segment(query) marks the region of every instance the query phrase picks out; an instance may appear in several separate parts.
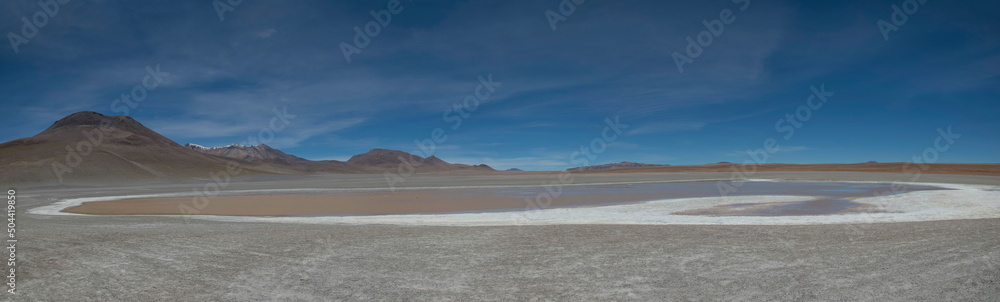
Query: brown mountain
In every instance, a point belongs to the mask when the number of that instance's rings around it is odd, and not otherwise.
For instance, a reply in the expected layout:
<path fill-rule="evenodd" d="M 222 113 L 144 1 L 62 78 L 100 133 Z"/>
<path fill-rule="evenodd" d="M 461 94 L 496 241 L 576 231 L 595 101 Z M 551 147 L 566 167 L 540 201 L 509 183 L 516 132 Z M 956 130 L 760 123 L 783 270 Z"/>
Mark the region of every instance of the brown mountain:
<path fill-rule="evenodd" d="M 94 112 L 86 111 L 72 114 L 59 120 L 37 135 L 0 144 L 0 183 L 64 182 L 80 183 L 95 182 L 174 179 L 179 178 L 209 178 L 208 173 L 215 171 L 226 171 L 227 159 L 206 155 L 184 147 L 153 131 L 128 116 L 107 116 Z M 249 174 L 268 173 L 249 166 L 245 173 Z"/>
<path fill-rule="evenodd" d="M 86 111 L 72 114 L 61 119 L 37 135 L 0 144 L 0 183 L 15 184 L 38 183 L 104 183 L 120 181 L 159 181 L 181 179 L 208 179 L 213 174 L 227 173 L 238 166 L 241 170 L 231 176 L 244 176 L 260 174 L 362 173 L 374 173 L 398 168 L 399 158 L 412 159 L 417 172 L 432 172 L 457 170 L 494 171 L 486 165 L 473 166 L 447 163 L 435 157 L 424 158 L 399 151 L 377 149 L 354 157 L 348 162 L 329 160 L 313 161 L 293 156 L 265 145 L 249 146 L 232 145 L 223 147 L 209 148 L 193 145 L 182 146 L 150 129 L 128 116 L 107 116 L 94 112 Z"/>

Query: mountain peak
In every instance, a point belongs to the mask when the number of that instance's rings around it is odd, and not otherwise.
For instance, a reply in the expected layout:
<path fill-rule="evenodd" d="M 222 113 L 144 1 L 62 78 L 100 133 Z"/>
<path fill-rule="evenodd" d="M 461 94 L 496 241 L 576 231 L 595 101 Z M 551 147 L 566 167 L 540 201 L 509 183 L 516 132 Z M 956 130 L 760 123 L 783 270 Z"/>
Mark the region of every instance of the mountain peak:
<path fill-rule="evenodd" d="M 111 119 L 107 116 L 93 111 L 82 111 L 68 115 L 56 121 L 48 129 L 62 128 L 62 127 L 82 125 L 100 125 L 102 122 Z"/>
<path fill-rule="evenodd" d="M 126 130 L 144 130 L 148 131 L 148 129 L 132 118 L 124 115 L 114 116 L 108 116 L 97 112 L 89 111 L 83 111 L 71 114 L 58 120 L 42 133 L 53 131 L 57 129 L 76 126 L 113 126 L 117 128 L 122 128 Z"/>
<path fill-rule="evenodd" d="M 103 133 L 119 133 L 114 140 L 117 143 L 133 144 L 140 143 L 136 137 L 142 137 L 154 141 L 170 144 L 176 144 L 176 143 L 148 128 L 129 116 L 122 115 L 114 116 L 110 116 L 91 111 L 81 111 L 62 118 L 40 133 L 35 137 L 45 137 L 52 139 L 54 135 L 58 136 L 65 135 L 76 135 L 87 128 L 100 128 Z M 125 138 L 129 135 L 135 135 L 135 137 L 129 138 Z"/>

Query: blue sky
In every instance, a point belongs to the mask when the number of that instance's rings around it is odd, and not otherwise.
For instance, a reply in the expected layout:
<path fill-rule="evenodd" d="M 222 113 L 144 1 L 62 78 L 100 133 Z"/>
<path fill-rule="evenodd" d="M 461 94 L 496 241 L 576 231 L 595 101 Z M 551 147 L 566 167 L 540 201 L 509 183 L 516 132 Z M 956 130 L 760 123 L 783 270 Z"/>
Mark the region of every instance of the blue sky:
<path fill-rule="evenodd" d="M 0 142 L 35 135 L 60 117 L 85 109 L 113 115 L 112 101 L 142 83 L 146 66 L 158 66 L 170 75 L 128 114 L 177 142 L 213 146 L 240 142 L 266 128 L 275 107 L 297 116 L 267 144 L 309 159 L 344 159 L 376 147 L 412 151 L 416 139 L 428 139 L 435 128 L 445 128 L 447 136 L 433 154 L 452 162 L 488 164 L 500 169 L 559 170 L 571 167 L 570 154 L 601 135 L 605 118 L 617 116 L 630 127 L 590 163 L 595 164 L 624 161 L 677 164 L 747 161 L 746 150 L 760 148 L 767 138 L 776 138 L 782 149 L 770 155 L 767 162 L 804 163 L 909 161 L 932 146 L 941 127 L 963 136 L 939 156 L 938 162 L 1000 162 L 1000 32 L 1000 3 L 989 1 L 927 1 L 885 39 L 876 22 L 890 19 L 897 1 L 751 1 L 746 10 L 731 1 L 586 1 L 552 29 L 545 11 L 559 11 L 560 1 L 401 1 L 402 10 L 348 64 L 341 50 L 340 42 L 353 43 L 354 29 L 373 20 L 370 11 L 386 9 L 387 1 L 244 1 L 220 18 L 210 0 L 196 1 L 69 1 L 16 52 L 8 42 L 0 53 L 0 108 L 5 114 Z M 671 54 L 685 51 L 688 36 L 695 37 L 726 8 L 737 18 L 680 73 Z M 474 92 L 481 76 L 491 75 L 501 86 L 454 130 L 443 118 L 445 112 Z M 834 93 L 788 140 L 774 123 L 806 104 L 812 85 Z M 10 33 L 22 34 L 22 19 L 43 10 L 35 1 L 13 0 L 0 4 L 0 27 L 10 43 Z"/>

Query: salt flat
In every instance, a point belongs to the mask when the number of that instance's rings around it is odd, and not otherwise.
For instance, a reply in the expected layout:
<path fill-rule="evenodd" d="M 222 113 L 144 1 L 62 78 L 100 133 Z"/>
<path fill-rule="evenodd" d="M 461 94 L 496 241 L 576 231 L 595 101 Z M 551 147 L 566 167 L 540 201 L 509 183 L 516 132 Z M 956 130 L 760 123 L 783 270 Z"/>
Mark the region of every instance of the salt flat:
<path fill-rule="evenodd" d="M 933 221 L 880 223 L 878 214 L 863 215 L 864 220 L 828 224 L 752 225 L 642 225 L 661 204 L 653 202 L 603 212 L 603 217 L 573 214 L 590 220 L 555 224 L 471 226 L 430 226 L 425 216 L 422 225 L 389 222 L 361 225 L 237 221 L 226 218 L 207 219 L 164 216 L 51 215 L 39 210 L 20 212 L 19 243 L 22 253 L 18 300 L 146 300 L 151 301 L 184 300 L 240 301 L 251 300 L 566 300 L 676 300 L 680 299 L 737 300 L 948 300 L 989 301 L 1000 295 L 1000 219 L 968 217 Z M 19 205 L 32 209 L 68 199 L 107 196 L 190 193 L 203 183 L 186 183 L 65 188 L 19 188 Z M 292 179 L 253 179 L 230 183 L 226 190 L 328 188 L 370 188 L 384 186 L 381 176 L 338 175 Z M 553 179 L 554 175 L 480 176 L 417 175 L 403 185 L 414 187 L 461 185 L 537 185 Z M 913 181 L 913 175 L 853 173 L 761 172 L 755 178 L 804 181 Z M 577 183 L 726 179 L 727 173 L 645 173 L 641 174 L 590 174 L 577 176 Z M 916 182 L 984 189 L 1000 184 L 998 176 L 922 175 Z M 868 201 L 912 211 L 907 220 L 938 213 L 923 202 L 904 204 L 891 198 L 920 193 L 941 194 L 958 191 L 923 191 Z M 595 207 L 536 211 L 594 211 L 611 207 Z M 731 217 L 691 217 L 695 219 L 722 219 Z M 989 198 L 997 191 L 980 191 Z M 952 207 L 958 211 L 967 204 L 959 203 Z M 561 215 L 542 214 L 546 220 Z M 622 222 L 604 224 L 599 219 Z"/>

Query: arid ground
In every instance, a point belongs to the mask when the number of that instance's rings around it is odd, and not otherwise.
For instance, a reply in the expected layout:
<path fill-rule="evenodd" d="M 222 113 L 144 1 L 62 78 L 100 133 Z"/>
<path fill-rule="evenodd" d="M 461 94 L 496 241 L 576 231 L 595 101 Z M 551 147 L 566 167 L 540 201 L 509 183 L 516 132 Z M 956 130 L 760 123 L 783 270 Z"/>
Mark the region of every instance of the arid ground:
<path fill-rule="evenodd" d="M 170 216 L 90 215 L 43 215 L 21 210 L 18 229 L 20 258 L 17 301 L 94 301 L 117 300 L 147 301 L 350 300 L 451 300 L 537 301 L 796 300 L 994 301 L 1000 294 L 1000 219 L 973 219 L 916 222 L 810 225 L 606 225 L 453 226 L 350 225 L 224 221 Z M 17 190 L 21 209 L 31 209 L 69 198 L 180 192 L 188 193 L 203 187 L 204 182 L 93 187 L 25 188 Z M 249 179 L 231 183 L 224 190 L 385 187 L 383 175 L 330 175 Z M 423 174 L 410 177 L 402 187 L 509 185 L 537 185 L 554 180 L 552 174 L 470 175 Z M 797 181 L 913 181 L 914 174 L 831 172 L 759 172 L 753 177 Z M 588 173 L 575 175 L 575 183 L 595 183 L 727 179 L 730 173 Z M 916 181 L 1000 186 L 1000 176 L 923 174 Z"/>

